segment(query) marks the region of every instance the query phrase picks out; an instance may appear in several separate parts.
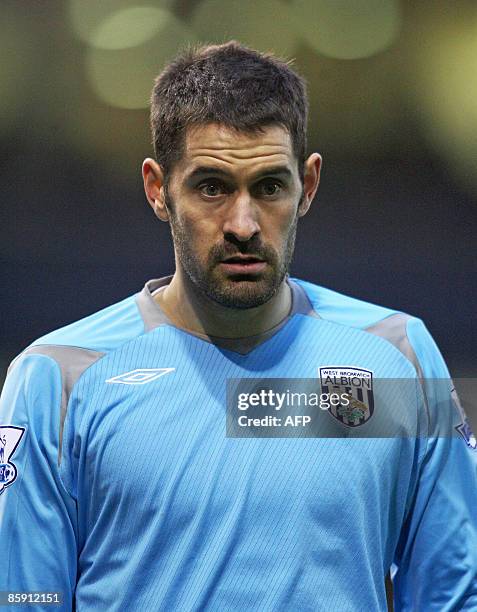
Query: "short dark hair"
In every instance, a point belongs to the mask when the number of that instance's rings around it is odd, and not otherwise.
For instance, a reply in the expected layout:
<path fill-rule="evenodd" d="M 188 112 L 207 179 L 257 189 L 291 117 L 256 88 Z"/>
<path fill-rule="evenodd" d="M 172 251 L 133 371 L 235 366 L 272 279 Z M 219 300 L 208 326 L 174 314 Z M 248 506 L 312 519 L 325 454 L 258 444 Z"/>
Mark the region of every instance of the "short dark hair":
<path fill-rule="evenodd" d="M 266 125 L 279 124 L 289 131 L 302 183 L 306 148 L 306 133 L 308 109 L 306 86 L 304 79 L 290 68 L 290 63 L 280 59 L 269 53 L 262 53 L 244 46 L 235 40 L 223 44 L 190 47 L 169 63 L 156 79 L 151 98 L 151 128 L 155 155 L 164 172 L 166 185 L 174 164 L 183 156 L 186 130 L 189 126 L 214 122 L 238 130 L 252 133 L 261 131 Z"/>

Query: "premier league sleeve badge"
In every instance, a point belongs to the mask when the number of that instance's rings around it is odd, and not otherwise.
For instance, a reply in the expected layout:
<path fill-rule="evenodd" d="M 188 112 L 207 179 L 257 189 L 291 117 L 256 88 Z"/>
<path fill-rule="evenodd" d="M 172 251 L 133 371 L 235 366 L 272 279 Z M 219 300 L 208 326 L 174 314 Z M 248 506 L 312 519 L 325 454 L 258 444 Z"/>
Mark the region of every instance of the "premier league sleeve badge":
<path fill-rule="evenodd" d="M 471 428 L 467 415 L 463 407 L 456 390 L 454 386 L 451 390 L 451 396 L 453 403 L 459 414 L 461 422 L 454 429 L 461 435 L 465 442 L 468 447 L 472 450 L 477 450 L 477 439 Z"/>
<path fill-rule="evenodd" d="M 10 461 L 25 431 L 26 428 L 9 425 L 7 426 L 0 426 L 0 494 L 17 479 L 17 467 Z"/>

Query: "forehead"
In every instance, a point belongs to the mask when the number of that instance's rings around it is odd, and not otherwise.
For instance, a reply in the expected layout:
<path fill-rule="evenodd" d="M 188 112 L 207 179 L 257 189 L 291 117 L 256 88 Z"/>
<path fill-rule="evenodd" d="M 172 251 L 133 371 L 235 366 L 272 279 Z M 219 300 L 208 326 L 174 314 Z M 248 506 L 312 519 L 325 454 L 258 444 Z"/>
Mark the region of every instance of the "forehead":
<path fill-rule="evenodd" d="M 204 125 L 194 126 L 187 129 L 183 156 L 178 165 L 181 170 L 188 172 L 199 166 L 216 166 L 229 172 L 245 173 L 249 170 L 255 172 L 266 167 L 279 166 L 288 166 L 292 172 L 296 169 L 297 164 L 293 151 L 291 138 L 288 130 L 278 125 L 265 126 L 260 132 L 252 133 L 237 131 L 232 128 L 214 123 Z"/>

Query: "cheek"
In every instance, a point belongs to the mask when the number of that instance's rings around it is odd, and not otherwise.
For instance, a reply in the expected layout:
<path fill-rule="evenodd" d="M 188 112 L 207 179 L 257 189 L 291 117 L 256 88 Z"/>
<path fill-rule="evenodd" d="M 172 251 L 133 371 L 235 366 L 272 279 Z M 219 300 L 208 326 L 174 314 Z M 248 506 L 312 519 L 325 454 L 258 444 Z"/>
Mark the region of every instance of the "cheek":
<path fill-rule="evenodd" d="M 179 222 L 184 233 L 190 236 L 191 240 L 195 240 L 195 239 L 206 231 L 206 221 L 197 214 L 183 213 L 178 217 L 178 222 Z"/>
<path fill-rule="evenodd" d="M 182 236 L 188 247 L 196 253 L 201 258 L 206 258 L 208 253 L 213 245 L 222 241 L 222 236 L 218 230 L 218 225 L 209 218 L 205 218 L 197 215 L 191 216 L 187 215 L 183 215 L 179 220 Z"/>
<path fill-rule="evenodd" d="M 266 219 L 264 219 L 262 227 L 262 234 L 264 242 L 272 242 L 277 245 L 284 244 L 288 241 L 289 236 L 295 225 L 297 217 L 295 208 L 285 211 L 280 214 L 272 214 Z"/>

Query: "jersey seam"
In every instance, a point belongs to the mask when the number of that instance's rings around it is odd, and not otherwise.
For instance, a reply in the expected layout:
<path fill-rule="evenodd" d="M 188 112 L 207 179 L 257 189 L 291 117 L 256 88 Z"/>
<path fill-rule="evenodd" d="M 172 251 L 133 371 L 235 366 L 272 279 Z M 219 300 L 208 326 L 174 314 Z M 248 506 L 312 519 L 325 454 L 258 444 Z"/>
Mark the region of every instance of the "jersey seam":
<path fill-rule="evenodd" d="M 429 434 L 429 422 L 430 418 L 428 408 L 426 395 L 424 385 L 420 379 L 419 374 L 411 360 L 405 355 L 391 342 L 384 337 L 372 334 L 365 329 L 367 328 L 355 327 L 337 322 L 321 317 L 323 321 L 349 329 L 353 329 L 367 334 L 372 336 L 376 339 L 384 342 L 396 352 L 411 366 L 413 371 L 415 374 L 414 379 L 420 384 L 424 401 L 424 408 L 426 413 L 427 429 Z M 420 321 L 419 318 L 400 311 L 395 311 L 369 325 L 369 327 L 388 318 L 397 314 L 404 314 L 412 319 Z M 407 332 L 407 320 L 404 329 L 406 339 L 416 355 L 416 359 L 422 371 L 422 366 L 415 352 L 414 347 L 409 338 Z M 429 443 L 429 435 L 427 435 L 425 445 L 425 451 L 418 461 L 418 468 L 419 470 L 423 459 L 426 455 Z M 416 404 L 419 405 L 417 394 L 417 388 L 416 391 Z"/>
<path fill-rule="evenodd" d="M 61 385 L 59 401 L 60 412 L 61 414 L 61 399 L 63 388 L 63 379 L 62 375 L 61 368 L 57 361 L 51 356 L 39 353 L 34 353 L 30 355 L 26 355 L 26 357 L 40 357 L 48 360 L 53 363 L 58 372 L 60 376 Z M 58 477 L 59 482 L 64 492 L 75 502 L 77 501 L 76 499 L 68 489 L 65 484 L 62 477 L 60 470 L 60 466 L 55 461 L 55 467 Z M 32 347 L 27 347 L 18 357 L 22 357 L 27 349 Z M 58 431 L 58 445 L 59 447 L 59 428 Z M 63 447 L 61 450 L 63 455 Z M 43 345 L 46 346 L 53 346 L 51 345 Z M 31 428 L 28 429 L 31 431 Z"/>
<path fill-rule="evenodd" d="M 70 396 L 68 401 L 65 422 L 68 415 L 68 410 L 71 401 L 74 395 L 74 391 L 79 383 L 83 378 L 87 372 L 93 368 L 101 361 L 105 358 L 114 355 L 118 351 L 125 347 L 129 343 L 135 341 L 144 336 L 146 336 L 150 333 L 155 331 L 158 327 L 162 327 L 162 325 L 150 330 L 144 330 L 141 334 L 133 336 L 128 339 L 112 349 L 104 352 L 100 358 L 88 366 L 82 373 L 75 382 L 71 390 Z M 79 422 L 77 432 L 82 431 L 81 430 L 85 416 L 82 414 Z"/>
<path fill-rule="evenodd" d="M 17 483 L 19 488 L 16 492 L 16 497 L 15 520 L 15 525 L 19 524 L 18 523 L 18 519 L 20 500 L 20 492 L 22 488 L 24 482 L 26 470 L 30 457 L 27 452 L 25 458 L 25 463 L 24 468 L 20 482 Z M 10 571 L 11 565 L 10 561 L 12 556 L 11 553 L 11 549 L 14 543 L 11 537 L 8 553 L 8 561 L 7 578 L 10 578 Z M 6 490 L 3 494 L 10 495 L 11 491 Z M 5 505 L 7 503 L 8 499 L 2 500 Z M 2 524 L 6 517 L 2 516 Z M 29 435 L 28 437 L 28 445 L 29 443 Z"/>
<path fill-rule="evenodd" d="M 424 458 L 427 454 L 429 445 L 430 423 L 430 416 L 428 403 L 427 396 L 424 384 L 424 371 L 421 363 L 413 345 L 408 335 L 408 331 L 407 327 L 409 320 L 407 320 L 404 328 L 406 339 L 414 352 L 417 362 L 420 368 L 423 375 L 423 381 L 420 380 L 424 402 L 425 412 L 426 410 L 427 430 L 427 434 L 426 438 L 425 449 L 421 459 L 418 465 L 421 465 Z M 411 317 L 415 320 L 420 321 L 424 325 L 421 319 L 417 317 Z"/>
<path fill-rule="evenodd" d="M 369 332 L 367 332 L 365 328 L 355 327 L 334 321 L 321 317 L 322 321 L 332 325 L 336 325 L 342 328 L 354 330 L 371 336 L 378 341 L 383 342 L 399 355 L 399 357 L 405 360 L 411 367 L 417 378 L 417 373 L 416 369 L 413 364 L 399 349 L 394 346 L 392 342 L 380 336 L 372 334 Z M 396 312 L 395 314 L 406 314 L 404 313 Z M 384 317 L 384 318 L 377 321 L 377 322 L 382 320 L 388 317 Z M 302 314 L 301 312 L 296 314 Z"/>
<path fill-rule="evenodd" d="M 367 305 L 387 311 L 392 311 L 387 315 L 377 319 L 375 321 L 368 324 L 370 326 L 386 318 L 395 314 L 408 314 L 398 310 L 393 310 L 384 306 L 370 302 L 366 302 L 355 297 L 342 294 L 332 289 L 325 287 L 321 287 L 323 290 L 328 291 L 338 296 L 343 296 L 348 299 Z M 302 285 L 305 283 L 316 287 L 318 286 L 302 279 L 298 279 L 294 277 L 289 277 L 294 281 L 301 285 L 304 291 L 305 291 L 314 311 L 324 320 L 337 323 L 346 327 L 350 327 L 354 329 L 363 329 L 356 326 L 348 325 L 332 321 L 321 314 L 319 310 L 315 306 L 316 301 L 309 295 L 307 289 Z M 407 316 L 413 316 L 412 314 Z"/>

